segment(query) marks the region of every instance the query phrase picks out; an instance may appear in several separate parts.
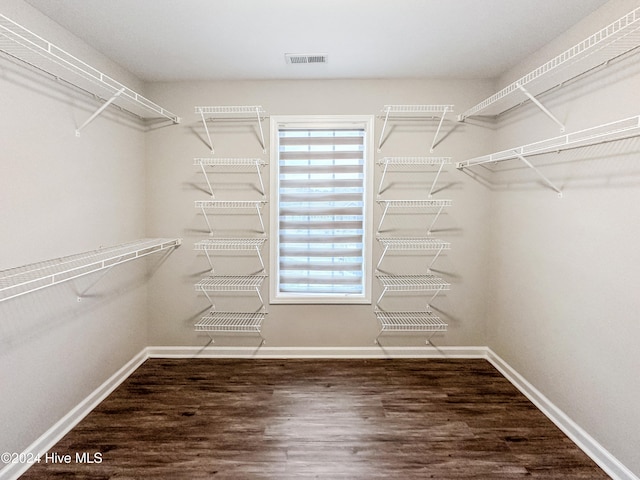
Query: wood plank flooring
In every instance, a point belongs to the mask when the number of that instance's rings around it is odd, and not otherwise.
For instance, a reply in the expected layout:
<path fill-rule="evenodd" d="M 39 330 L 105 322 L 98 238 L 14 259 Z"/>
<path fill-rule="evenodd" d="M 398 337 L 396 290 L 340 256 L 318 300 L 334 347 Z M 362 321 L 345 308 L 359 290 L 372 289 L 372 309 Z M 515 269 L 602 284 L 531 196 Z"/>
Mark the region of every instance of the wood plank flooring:
<path fill-rule="evenodd" d="M 278 360 L 208 359 L 149 359 L 49 452 L 73 456 L 70 464 L 43 462 L 34 465 L 22 478 L 27 479 L 73 478 L 84 479 L 403 479 L 600 479 L 610 478 L 485 360 L 363 359 L 336 360 L 314 359 Z M 101 463 L 76 462 L 76 453 L 86 453 Z"/>

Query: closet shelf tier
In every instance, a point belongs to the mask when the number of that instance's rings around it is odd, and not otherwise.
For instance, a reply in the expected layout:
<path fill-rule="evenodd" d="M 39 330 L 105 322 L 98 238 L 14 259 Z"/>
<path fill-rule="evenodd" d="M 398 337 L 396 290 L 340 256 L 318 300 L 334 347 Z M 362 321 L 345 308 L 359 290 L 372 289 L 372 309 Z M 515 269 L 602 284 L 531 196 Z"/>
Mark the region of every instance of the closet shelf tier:
<path fill-rule="evenodd" d="M 556 152 L 573 148 L 589 146 L 611 141 L 620 140 L 640 135 L 640 115 L 589 128 L 572 133 L 514 148 L 460 162 L 455 166 L 460 170 L 471 166 L 517 159 L 532 155 Z"/>
<path fill-rule="evenodd" d="M 194 158 L 194 165 L 201 166 L 220 166 L 243 167 L 253 167 L 266 165 L 266 162 L 260 158 Z"/>
<path fill-rule="evenodd" d="M 254 250 L 261 247 L 266 242 L 266 238 L 262 237 L 258 237 L 254 238 L 213 238 L 200 241 L 194 244 L 194 249 L 201 251 L 224 250 Z"/>
<path fill-rule="evenodd" d="M 381 325 L 382 332 L 387 331 L 427 332 L 434 332 L 447 331 L 448 324 L 442 320 L 438 316 L 425 312 L 395 312 L 377 311 L 376 316 Z"/>
<path fill-rule="evenodd" d="M 378 275 L 377 277 L 386 291 L 422 291 L 447 290 L 450 288 L 450 284 L 439 277 L 435 275 L 428 274 L 426 275 Z"/>
<path fill-rule="evenodd" d="M 102 270 L 161 251 L 177 247 L 182 243 L 180 238 L 146 238 L 132 242 L 104 248 L 6 270 L 0 272 L 0 301 L 6 300 Z"/>
<path fill-rule="evenodd" d="M 453 111 L 455 107 L 452 105 L 384 105 L 382 112 L 386 115 L 394 115 L 398 114 L 402 115 L 409 114 L 434 116 Z"/>
<path fill-rule="evenodd" d="M 450 249 L 450 243 L 448 242 L 428 237 L 378 237 L 378 241 L 388 250 L 433 250 Z"/>
<path fill-rule="evenodd" d="M 196 291 L 209 292 L 251 291 L 254 291 L 260 288 L 267 275 L 225 275 L 223 276 L 210 276 L 202 279 L 195 285 Z"/>
<path fill-rule="evenodd" d="M 640 45 L 640 6 L 629 13 L 560 54 L 541 66 L 530 72 L 493 95 L 461 114 L 458 118 L 461 122 L 470 117 L 477 115 L 497 116 L 523 103 L 529 98 L 537 96 L 570 80 L 578 77 L 620 56 L 637 49 Z"/>
<path fill-rule="evenodd" d="M 54 77 L 103 99 L 110 99 L 109 102 L 141 118 L 165 118 L 171 120 L 175 125 L 181 121 L 179 117 L 79 59 L 3 15 L 0 14 L 0 50 L 13 57 Z"/>
<path fill-rule="evenodd" d="M 256 106 L 195 106 L 195 113 L 207 116 L 224 118 L 229 116 L 236 117 L 243 117 L 252 118 L 257 115 L 264 117 L 266 113 L 262 106 L 254 105 Z"/>
<path fill-rule="evenodd" d="M 250 201 L 244 200 L 196 200 L 195 203 L 195 207 L 199 208 L 212 209 L 232 209 L 259 208 L 267 202 L 263 200 Z"/>
<path fill-rule="evenodd" d="M 452 205 L 452 200 L 421 200 L 423 199 L 415 200 L 387 200 L 379 199 L 378 202 L 382 204 L 386 207 L 395 208 L 434 208 L 447 207 Z"/>
<path fill-rule="evenodd" d="M 384 157 L 377 160 L 377 164 L 384 166 L 434 166 L 447 165 L 451 163 L 451 157 L 429 157 L 408 156 L 404 157 Z"/>
<path fill-rule="evenodd" d="M 266 314 L 261 312 L 252 313 L 234 312 L 219 312 L 213 311 L 201 318 L 195 325 L 195 331 L 218 332 L 226 332 L 230 333 L 237 332 L 243 332 L 260 333 L 262 324 Z"/>

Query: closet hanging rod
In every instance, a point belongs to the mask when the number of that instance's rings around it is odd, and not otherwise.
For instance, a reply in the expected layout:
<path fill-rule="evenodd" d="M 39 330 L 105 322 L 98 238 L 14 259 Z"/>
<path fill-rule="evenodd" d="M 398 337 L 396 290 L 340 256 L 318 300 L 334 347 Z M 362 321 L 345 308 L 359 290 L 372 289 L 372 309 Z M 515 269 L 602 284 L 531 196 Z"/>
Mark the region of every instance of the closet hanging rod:
<path fill-rule="evenodd" d="M 478 115 L 497 116 L 521 104 L 529 97 L 517 94 L 526 88 L 526 92 L 535 97 L 610 62 L 619 57 L 633 51 L 637 51 L 640 46 L 640 6 L 542 65 L 507 86 L 458 116 L 458 121 L 463 121 L 467 118 Z"/>
<path fill-rule="evenodd" d="M 640 115 L 604 124 L 545 140 L 471 159 L 457 163 L 455 167 L 461 170 L 472 166 L 517 159 L 529 156 L 562 151 L 567 149 L 590 146 L 612 141 L 620 140 L 640 135 Z"/>
<path fill-rule="evenodd" d="M 99 271 L 158 252 L 178 247 L 181 243 L 181 239 L 165 238 L 151 238 L 100 249 L 83 253 L 0 271 L 0 302 Z"/>
<path fill-rule="evenodd" d="M 89 92 L 103 99 L 110 98 L 113 104 L 140 118 L 166 118 L 176 124 L 181 123 L 179 117 L 86 63 L 5 16 L 0 13 L 0 50 L 12 57 L 62 80 L 84 91 Z"/>

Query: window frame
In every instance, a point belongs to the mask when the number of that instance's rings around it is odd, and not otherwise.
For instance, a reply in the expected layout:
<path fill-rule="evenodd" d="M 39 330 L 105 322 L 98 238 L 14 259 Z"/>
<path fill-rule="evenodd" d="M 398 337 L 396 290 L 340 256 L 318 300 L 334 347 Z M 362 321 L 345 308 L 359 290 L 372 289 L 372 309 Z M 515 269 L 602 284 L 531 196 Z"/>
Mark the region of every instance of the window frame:
<path fill-rule="evenodd" d="M 373 217 L 374 163 L 375 159 L 374 140 L 374 115 L 280 115 L 270 117 L 270 156 L 271 160 L 270 175 L 270 265 L 269 296 L 271 304 L 372 304 L 372 279 Z M 363 248 L 363 292 L 359 294 L 304 294 L 279 292 L 280 266 L 279 255 L 280 251 L 279 192 L 280 181 L 279 176 L 279 130 L 284 129 L 297 129 L 363 128 L 365 133 L 363 162 L 364 186 L 363 199 L 364 203 Z"/>

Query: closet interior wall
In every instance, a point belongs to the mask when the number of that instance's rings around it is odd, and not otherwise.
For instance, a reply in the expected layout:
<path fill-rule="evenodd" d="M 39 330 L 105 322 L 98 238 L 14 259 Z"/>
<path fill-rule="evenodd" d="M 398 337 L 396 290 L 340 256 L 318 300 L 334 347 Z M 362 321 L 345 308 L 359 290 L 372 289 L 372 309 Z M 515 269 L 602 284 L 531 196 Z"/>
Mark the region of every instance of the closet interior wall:
<path fill-rule="evenodd" d="M 145 237 L 145 134 L 138 120 L 109 108 L 76 138 L 75 131 L 101 104 L 93 98 L 3 55 L 0 59 L 0 146 L 0 206 L 1 270 L 80 253 Z M 0 303 L 0 452 L 21 452 L 146 346 L 147 298 L 146 275 L 147 259 L 120 265 L 104 276 L 93 274 Z M 2 0 L 2 13 L 79 56 L 134 88 L 143 87 L 140 81 L 20 0 Z"/>
<path fill-rule="evenodd" d="M 491 81 L 385 80 L 277 81 L 260 81 L 155 83 L 149 85 L 148 95 L 161 103 L 170 103 L 183 122 L 165 131 L 150 132 L 148 139 L 148 234 L 153 236 L 162 231 L 173 231 L 184 239 L 183 247 L 172 254 L 173 262 L 150 279 L 150 312 L 149 335 L 151 345 L 204 346 L 210 341 L 205 332 L 194 332 L 193 326 L 208 307 L 206 299 L 194 296 L 194 284 L 207 273 L 208 265 L 205 255 L 194 255 L 193 244 L 208 233 L 206 222 L 193 206 L 207 191 L 206 179 L 193 166 L 193 158 L 211 156 L 207 137 L 200 118 L 192 112 L 194 105 L 260 105 L 271 115 L 376 115 L 374 138 L 377 144 L 383 122 L 382 109 L 385 104 L 468 104 L 489 94 L 492 88 Z M 434 198 L 449 198 L 454 202 L 439 219 L 433 237 L 449 240 L 453 247 L 437 260 L 437 273 L 452 284 L 451 290 L 439 295 L 433 306 L 449 326 L 447 332 L 433 337 L 434 345 L 484 345 L 486 288 L 489 190 L 449 167 L 440 177 Z M 263 324 L 262 333 L 268 347 L 373 347 L 380 328 L 372 305 L 292 305 L 272 304 Z M 451 114 L 444 123 L 434 153 L 428 152 L 439 121 L 407 120 L 389 123 L 381 152 L 375 152 L 369 167 L 375 171 L 374 188 L 379 186 L 381 171 L 373 162 L 384 156 L 449 156 L 464 159 L 479 148 L 491 149 L 494 130 L 459 124 Z M 254 122 L 210 122 L 217 157 L 254 157 L 260 146 L 259 135 Z M 390 179 L 402 198 L 426 198 L 434 172 L 399 172 Z M 258 190 L 256 175 L 244 174 L 211 176 L 217 197 L 226 199 L 245 198 L 248 181 Z M 385 218 L 385 235 L 409 230 L 416 235 L 424 235 L 433 216 L 416 217 L 414 211 Z M 385 267 L 392 271 L 426 270 L 430 259 L 426 257 L 420 266 L 412 255 L 399 253 L 385 256 Z M 254 214 L 220 215 L 215 218 L 225 229 L 242 231 L 259 228 Z M 416 346 L 425 344 L 425 334 L 412 333 L 384 335 L 380 340 L 383 345 Z M 251 262 L 242 269 L 255 268 L 255 253 L 226 263 L 220 258 L 217 267 L 220 274 L 236 272 L 241 261 Z M 219 337 L 215 345 L 257 345 L 255 337 Z M 376 201 L 376 192 L 372 192 L 373 224 L 378 226 L 383 208 Z M 374 240 L 373 265 L 377 263 L 382 251 L 381 245 Z M 382 286 L 373 278 L 373 300 L 380 295 Z M 274 159 L 263 156 L 271 164 L 263 169 L 266 184 Z M 269 245 L 264 246 L 265 265 L 270 266 Z M 268 203 L 263 209 L 267 231 L 269 227 Z M 265 132 L 269 132 L 269 119 L 265 119 Z M 403 307 L 390 303 L 389 310 Z"/>
<path fill-rule="evenodd" d="M 518 160 L 503 163 L 492 179 L 491 232 L 492 280 L 487 317 L 488 345 L 570 417 L 634 472 L 640 472 L 640 411 L 636 405 L 640 394 L 640 351 L 637 346 L 640 330 L 638 319 L 640 270 L 638 206 L 640 202 L 640 137 L 527 158 L 564 193 L 561 198 Z M 640 53 L 636 53 L 539 98 L 564 124 L 568 133 L 640 114 Z M 506 85 L 548 59 L 637 7 L 634 1 L 613 1 L 540 51 L 505 75 L 499 86 Z M 561 135 L 557 126 L 531 103 L 500 117 L 494 152 Z"/>

